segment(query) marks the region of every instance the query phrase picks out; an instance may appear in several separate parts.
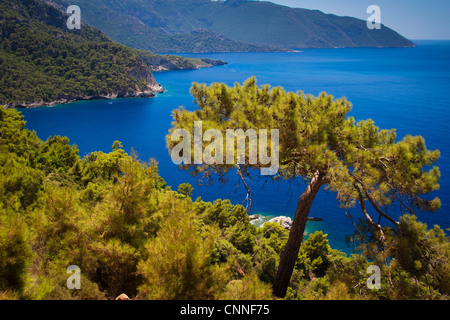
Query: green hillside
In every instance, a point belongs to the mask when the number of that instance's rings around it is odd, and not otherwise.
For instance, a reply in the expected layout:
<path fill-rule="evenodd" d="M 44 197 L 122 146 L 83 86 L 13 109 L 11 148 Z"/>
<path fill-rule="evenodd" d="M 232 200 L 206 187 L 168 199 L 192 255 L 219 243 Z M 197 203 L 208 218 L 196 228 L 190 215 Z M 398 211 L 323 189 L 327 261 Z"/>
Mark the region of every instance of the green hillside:
<path fill-rule="evenodd" d="M 143 97 L 152 96 L 163 89 L 155 80 L 151 72 L 153 70 L 194 69 L 226 63 L 221 61 L 195 59 L 176 56 L 163 56 L 143 51 L 138 51 L 112 41 L 99 30 L 83 23 L 81 30 L 69 30 L 66 26 L 67 16 L 57 9 L 39 0 L 0 0 L 0 103 L 10 107 L 49 105 L 83 99 L 126 97 Z"/>
<path fill-rule="evenodd" d="M 366 25 L 366 21 L 349 17 L 342 17 L 313 10 L 286 7 L 269 2 L 238 0 L 219 1 L 203 0 L 88 0 L 57 0 L 56 2 L 63 7 L 73 4 L 79 5 L 82 10 L 84 19 L 90 24 L 99 28 L 116 41 L 137 48 L 160 52 L 204 52 L 237 51 L 272 51 L 302 48 L 369 47 L 407 47 L 415 45 L 394 31 L 383 25 L 380 30 L 369 30 Z"/>
<path fill-rule="evenodd" d="M 99 31 L 86 25 L 80 30 L 70 30 L 66 28 L 66 19 L 60 11 L 37 0 L 16 1 L 12 0 L 1 0 L 0 5 L 1 18 L 0 27 L 2 31 L 0 42 L 0 103 L 12 106 L 23 106 L 49 104 L 55 101 L 61 102 L 102 97 L 126 96 L 148 96 L 161 89 L 148 68 L 142 61 L 134 50 L 113 42 Z"/>

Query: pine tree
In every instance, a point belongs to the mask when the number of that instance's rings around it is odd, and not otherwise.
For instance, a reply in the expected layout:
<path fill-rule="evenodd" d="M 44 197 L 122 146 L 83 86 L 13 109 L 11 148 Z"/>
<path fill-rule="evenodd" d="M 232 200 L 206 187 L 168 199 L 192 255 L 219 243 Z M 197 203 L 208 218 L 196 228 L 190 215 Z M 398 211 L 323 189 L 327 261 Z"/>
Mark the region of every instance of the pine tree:
<path fill-rule="evenodd" d="M 286 92 L 280 87 L 258 86 L 253 76 L 242 85 L 236 83 L 233 87 L 217 83 L 207 85 L 194 83 L 190 91 L 198 108 L 193 112 L 180 108 L 173 112 L 173 125 L 167 138 L 169 149 L 178 143 L 171 140 L 171 135 L 175 129 L 186 129 L 194 136 L 194 121 L 202 121 L 204 133 L 207 129 L 218 129 L 225 133 L 225 129 L 255 129 L 279 129 L 279 172 L 274 178 L 291 180 L 299 178 L 307 182 L 306 187 L 299 199 L 290 235 L 280 261 L 273 287 L 275 296 L 285 296 L 302 240 L 309 212 L 317 194 L 324 185 L 336 193 L 343 208 L 350 208 L 358 204 L 367 220 L 378 230 L 382 241 L 384 237 L 381 221 L 387 221 L 395 229 L 400 225 L 387 211 L 387 207 L 397 205 L 402 211 L 427 210 L 436 211 L 440 206 L 440 199 L 427 200 L 421 196 L 439 189 L 440 170 L 433 165 L 439 157 L 439 151 L 428 151 L 423 137 L 409 135 L 398 142 L 395 130 L 380 130 L 371 119 L 357 122 L 348 116 L 352 106 L 345 98 L 337 99 L 323 92 L 317 98 L 300 92 Z M 210 178 L 214 171 L 222 181 L 229 171 L 235 170 L 241 178 L 253 174 L 252 168 L 262 169 L 264 165 L 260 161 L 251 165 L 247 149 L 245 165 L 226 164 L 225 152 L 222 164 L 183 165 L 195 174 L 201 173 Z M 372 210 L 378 217 L 374 220 Z"/>

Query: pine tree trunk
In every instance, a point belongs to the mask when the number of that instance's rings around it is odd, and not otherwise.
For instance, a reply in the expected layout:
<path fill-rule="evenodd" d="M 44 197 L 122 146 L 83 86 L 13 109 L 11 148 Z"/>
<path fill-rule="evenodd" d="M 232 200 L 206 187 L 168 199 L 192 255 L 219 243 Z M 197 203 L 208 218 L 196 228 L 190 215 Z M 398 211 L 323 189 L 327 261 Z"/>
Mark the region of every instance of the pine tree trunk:
<path fill-rule="evenodd" d="M 287 243 L 281 256 L 277 272 L 273 286 L 273 294 L 278 297 L 283 298 L 286 293 L 299 251 L 308 217 L 314 198 L 322 185 L 329 182 L 318 170 L 314 175 L 305 191 L 301 195 L 299 200 Z"/>

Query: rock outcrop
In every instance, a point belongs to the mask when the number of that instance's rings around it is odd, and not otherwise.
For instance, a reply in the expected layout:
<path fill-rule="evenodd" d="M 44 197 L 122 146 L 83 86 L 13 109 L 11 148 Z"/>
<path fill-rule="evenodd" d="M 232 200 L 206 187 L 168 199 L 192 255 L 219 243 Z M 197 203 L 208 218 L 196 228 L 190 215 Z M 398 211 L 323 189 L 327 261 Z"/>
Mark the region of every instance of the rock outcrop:
<path fill-rule="evenodd" d="M 286 216 L 279 216 L 271 219 L 263 223 L 260 227 L 261 227 L 266 223 L 270 223 L 275 222 L 279 223 L 282 227 L 289 230 L 292 228 L 292 224 L 293 222 L 291 218 Z M 253 215 L 249 217 L 251 221 L 255 221 L 260 219 L 260 215 Z M 324 219 L 320 218 L 309 217 L 307 221 L 321 221 Z"/>
<path fill-rule="evenodd" d="M 123 293 L 119 295 L 115 300 L 132 300 L 125 294 Z"/>
<path fill-rule="evenodd" d="M 274 218 L 273 218 L 266 222 L 264 223 L 269 223 L 276 222 L 280 224 L 283 228 L 290 230 L 292 227 L 292 219 L 288 217 L 284 216 L 279 216 Z M 264 225 L 263 223 L 262 227 Z"/>

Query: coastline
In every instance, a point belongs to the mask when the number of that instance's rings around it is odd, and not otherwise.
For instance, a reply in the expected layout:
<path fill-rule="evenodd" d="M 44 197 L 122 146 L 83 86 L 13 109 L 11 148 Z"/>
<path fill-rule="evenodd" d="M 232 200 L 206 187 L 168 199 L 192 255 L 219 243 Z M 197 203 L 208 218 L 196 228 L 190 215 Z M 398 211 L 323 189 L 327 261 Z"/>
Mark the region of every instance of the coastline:
<path fill-rule="evenodd" d="M 110 93 L 105 95 L 89 96 L 70 96 L 50 101 L 42 101 L 44 100 L 24 103 L 26 102 L 10 103 L 12 104 L 6 103 L 2 104 L 4 108 L 13 108 L 17 109 L 26 108 L 45 107 L 43 106 L 52 107 L 58 105 L 66 104 L 81 101 L 109 100 L 117 99 L 122 98 L 146 98 L 155 97 L 157 93 L 162 93 L 166 91 L 158 82 L 154 85 L 149 85 L 145 91 L 138 90 L 130 92 L 120 92 Z"/>
<path fill-rule="evenodd" d="M 160 84 L 150 80 L 150 84 L 147 86 L 147 90 L 141 90 L 109 93 L 104 95 L 87 96 L 69 95 L 55 100 L 49 101 L 18 102 L 12 103 L 0 103 L 5 108 L 13 108 L 17 109 L 41 107 L 49 107 L 81 101 L 110 100 L 124 98 L 148 98 L 155 97 L 157 93 L 161 93 L 165 92 L 165 88 Z M 153 80 L 154 80 L 152 73 L 155 72 L 164 72 L 184 70 L 195 70 L 228 64 L 228 62 L 221 60 L 215 60 L 207 58 L 200 58 L 196 59 L 190 59 L 195 61 L 198 60 L 202 63 L 194 66 L 180 67 L 173 65 L 169 67 L 161 65 L 146 65 L 149 67 Z"/>

